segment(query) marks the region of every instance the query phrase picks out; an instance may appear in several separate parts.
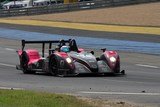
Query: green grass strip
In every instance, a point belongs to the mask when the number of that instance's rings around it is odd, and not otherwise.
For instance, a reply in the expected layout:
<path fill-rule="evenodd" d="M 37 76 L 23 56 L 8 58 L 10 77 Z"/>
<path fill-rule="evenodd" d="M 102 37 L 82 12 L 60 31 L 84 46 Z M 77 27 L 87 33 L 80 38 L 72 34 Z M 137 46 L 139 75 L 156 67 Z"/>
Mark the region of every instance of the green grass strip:
<path fill-rule="evenodd" d="M 81 100 L 76 98 L 77 97 L 66 95 L 58 94 L 54 94 L 42 92 L 37 92 L 21 90 L 0 90 L 0 107 L 92 107 L 92 106 Z"/>

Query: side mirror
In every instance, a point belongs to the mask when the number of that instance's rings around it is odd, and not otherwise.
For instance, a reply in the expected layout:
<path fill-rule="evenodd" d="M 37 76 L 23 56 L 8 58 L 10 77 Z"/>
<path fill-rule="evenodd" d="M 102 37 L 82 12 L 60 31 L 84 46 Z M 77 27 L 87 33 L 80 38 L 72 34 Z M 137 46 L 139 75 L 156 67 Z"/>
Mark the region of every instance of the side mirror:
<path fill-rule="evenodd" d="M 93 55 L 94 55 L 94 51 L 89 52 Z"/>
<path fill-rule="evenodd" d="M 106 48 L 104 48 L 100 49 L 104 52 L 106 51 Z"/>

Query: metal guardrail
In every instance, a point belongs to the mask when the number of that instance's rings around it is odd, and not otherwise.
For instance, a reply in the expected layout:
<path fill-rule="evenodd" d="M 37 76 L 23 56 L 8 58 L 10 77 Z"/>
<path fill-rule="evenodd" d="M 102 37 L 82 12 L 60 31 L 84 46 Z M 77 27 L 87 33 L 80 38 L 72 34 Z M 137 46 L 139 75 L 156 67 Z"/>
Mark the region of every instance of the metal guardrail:
<path fill-rule="evenodd" d="M 126 5 L 137 4 L 141 3 L 156 2 L 160 1 L 160 0 L 97 0 L 97 1 L 81 2 L 69 4 L 56 4 L 48 6 L 35 7 L 27 8 L 10 9 L 8 10 L 0 10 L 0 17 L 5 17 L 16 16 L 33 15 L 43 14 L 54 13 L 63 12 L 79 10 L 91 9 L 107 7 L 119 6 Z"/>

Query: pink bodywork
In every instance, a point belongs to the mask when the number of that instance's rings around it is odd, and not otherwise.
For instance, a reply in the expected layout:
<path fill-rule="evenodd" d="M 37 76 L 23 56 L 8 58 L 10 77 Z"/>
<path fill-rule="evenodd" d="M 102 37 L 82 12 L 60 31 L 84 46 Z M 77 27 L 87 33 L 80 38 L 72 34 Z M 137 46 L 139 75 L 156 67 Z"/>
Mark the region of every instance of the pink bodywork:
<path fill-rule="evenodd" d="M 115 51 L 105 51 L 105 55 L 109 56 L 107 57 L 111 57 L 114 56 L 115 57 L 119 54 Z"/>
<path fill-rule="evenodd" d="M 78 48 L 78 52 L 80 53 L 85 51 L 84 50 L 83 48 Z"/>
<path fill-rule="evenodd" d="M 20 57 L 22 53 L 22 50 L 17 50 L 19 51 L 15 51 L 17 52 Z"/>
<path fill-rule="evenodd" d="M 28 49 L 24 51 L 27 53 L 27 54 L 29 58 L 28 66 L 30 64 L 32 64 L 41 60 L 41 58 L 39 54 L 38 50 L 32 49 Z M 20 57 L 22 54 L 22 50 L 18 50 L 17 52 Z"/>
<path fill-rule="evenodd" d="M 69 55 L 67 53 L 63 52 L 56 52 L 55 54 L 65 59 L 69 57 Z M 72 63 L 67 64 L 73 69 L 75 69 L 75 65 Z"/>
<path fill-rule="evenodd" d="M 67 58 L 68 56 L 68 54 L 64 52 L 56 52 L 55 54 L 63 58 Z"/>
<path fill-rule="evenodd" d="M 118 64 L 120 61 L 120 59 L 118 53 L 115 51 L 105 51 L 104 53 L 107 59 L 110 60 L 108 59 L 112 57 L 116 58 L 116 62 L 107 61 L 110 63 L 108 63 L 110 67 L 110 68 L 114 69 L 117 62 Z"/>

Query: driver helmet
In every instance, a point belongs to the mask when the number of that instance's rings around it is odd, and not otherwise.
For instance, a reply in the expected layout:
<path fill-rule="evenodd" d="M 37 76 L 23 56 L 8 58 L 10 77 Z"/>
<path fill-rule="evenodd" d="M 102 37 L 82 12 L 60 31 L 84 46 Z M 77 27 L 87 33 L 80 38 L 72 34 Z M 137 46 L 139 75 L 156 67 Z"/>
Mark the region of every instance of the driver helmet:
<path fill-rule="evenodd" d="M 60 49 L 61 52 L 70 52 L 70 47 L 68 46 L 62 46 Z"/>

